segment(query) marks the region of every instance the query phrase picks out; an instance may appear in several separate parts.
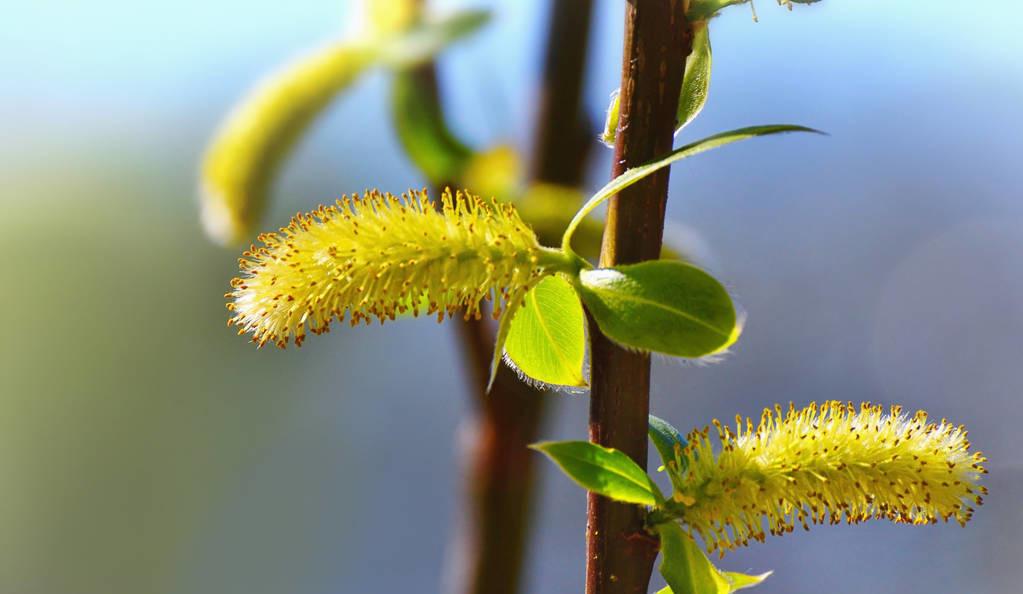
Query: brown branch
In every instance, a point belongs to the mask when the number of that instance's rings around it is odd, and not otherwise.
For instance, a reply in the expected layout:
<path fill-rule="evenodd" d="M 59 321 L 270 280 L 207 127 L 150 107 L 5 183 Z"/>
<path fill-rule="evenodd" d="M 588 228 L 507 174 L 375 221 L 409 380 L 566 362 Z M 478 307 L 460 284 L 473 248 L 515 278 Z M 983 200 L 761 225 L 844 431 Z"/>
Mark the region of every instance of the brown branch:
<path fill-rule="evenodd" d="M 619 120 L 612 177 L 670 151 L 686 56 L 691 50 L 691 32 L 684 15 L 683 0 L 629 0 L 626 7 L 624 48 Z M 590 440 L 623 451 L 642 466 L 646 467 L 650 369 L 649 356 L 622 350 L 603 337 L 591 319 L 591 371 Z M 656 538 L 644 531 L 642 510 L 637 506 L 617 503 L 590 493 L 588 502 L 586 594 L 645 594 L 659 546 Z M 657 258 L 660 253 L 669 176 L 667 168 L 628 188 L 610 200 L 600 262 L 603 267 Z"/>
<path fill-rule="evenodd" d="M 536 441 L 544 414 L 545 395 L 524 385 L 506 365 L 500 369 L 491 393 L 486 395 L 482 393 L 494 342 L 493 332 L 482 324 L 470 322 L 459 329 L 468 354 L 474 361 L 480 407 L 469 453 L 469 491 L 472 523 L 467 526 L 462 551 L 467 555 L 464 579 L 457 591 L 467 594 L 514 594 L 520 591 L 526 544 L 532 522 L 531 513 L 535 490 L 535 454 L 526 447 Z M 531 171 L 532 180 L 574 186 L 582 183 L 583 167 L 590 141 L 581 111 L 581 93 L 592 10 L 592 0 L 557 0 L 552 2 L 547 40 L 541 107 L 537 118 L 536 139 Z"/>
<path fill-rule="evenodd" d="M 581 108 L 584 74 L 593 6 L 592 0 L 552 0 L 544 60 L 543 83 L 540 94 L 540 104 L 535 131 L 534 156 L 531 166 L 531 176 L 535 181 L 551 183 L 574 187 L 580 185 L 583 179 L 585 161 L 596 136 Z"/>
<path fill-rule="evenodd" d="M 466 594 L 516 594 L 520 589 L 526 542 L 531 522 L 536 456 L 525 446 L 537 440 L 545 395 L 521 382 L 511 370 L 502 365 L 489 395 L 485 391 L 494 344 L 494 329 L 486 320 L 459 322 L 458 331 L 470 378 L 470 387 L 476 394 L 477 411 L 466 452 L 469 513 L 458 537 L 458 551 L 454 590 Z M 575 186 L 581 183 L 587 149 L 592 142 L 580 111 L 582 82 L 593 0 L 557 0 L 552 3 L 545 64 L 543 98 L 538 119 L 536 149 L 532 170 L 533 180 Z M 441 109 L 435 66 L 430 63 L 414 72 L 420 85 Z"/>

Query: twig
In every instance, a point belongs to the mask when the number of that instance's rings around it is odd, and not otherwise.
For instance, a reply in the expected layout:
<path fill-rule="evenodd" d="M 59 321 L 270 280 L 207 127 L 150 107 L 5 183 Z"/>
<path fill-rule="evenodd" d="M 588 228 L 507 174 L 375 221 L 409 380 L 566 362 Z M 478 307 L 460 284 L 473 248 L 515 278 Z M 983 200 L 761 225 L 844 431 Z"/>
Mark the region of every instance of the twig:
<path fill-rule="evenodd" d="M 682 0 L 629 0 L 626 7 L 624 48 L 619 120 L 612 177 L 671 150 L 685 59 L 691 49 L 691 32 L 685 18 Z M 647 423 L 649 408 L 650 357 L 622 350 L 603 337 L 592 321 L 590 440 L 623 451 L 645 468 L 647 457 Z M 637 506 L 617 503 L 590 493 L 588 501 L 586 594 L 645 594 L 659 546 L 656 538 L 644 531 L 642 511 Z M 610 200 L 600 262 L 603 267 L 657 258 L 660 253 L 669 176 L 667 168 L 630 187 Z"/>
<path fill-rule="evenodd" d="M 494 329 L 484 320 L 459 323 L 458 331 L 470 378 L 470 387 L 478 396 L 475 400 L 478 407 L 466 455 L 469 514 L 457 538 L 460 567 L 456 567 L 454 591 L 466 594 L 515 594 L 520 590 L 526 540 L 530 531 L 536 455 L 525 446 L 537 440 L 544 409 L 543 402 L 549 397 L 519 381 L 515 373 L 503 365 L 489 394 L 484 393 L 494 344 Z M 536 181 L 576 186 L 581 183 L 587 149 L 592 143 L 580 110 L 582 85 L 593 0 L 558 0 L 550 3 L 551 13 L 544 70 L 543 100 L 538 118 L 536 148 L 530 176 Z M 435 65 L 430 64 L 415 71 L 423 88 L 438 96 Z"/>

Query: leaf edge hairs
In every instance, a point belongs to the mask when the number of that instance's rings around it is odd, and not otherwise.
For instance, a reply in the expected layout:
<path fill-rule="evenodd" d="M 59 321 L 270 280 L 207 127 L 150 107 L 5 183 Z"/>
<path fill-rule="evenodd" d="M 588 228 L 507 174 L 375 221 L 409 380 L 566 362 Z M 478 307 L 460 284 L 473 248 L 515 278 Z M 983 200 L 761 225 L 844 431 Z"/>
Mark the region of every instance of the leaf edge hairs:
<path fill-rule="evenodd" d="M 307 329 L 316 335 L 328 331 L 332 321 L 348 318 L 352 326 L 376 318 L 382 323 L 403 314 L 418 315 L 422 309 L 441 320 L 463 310 L 465 319 L 481 317 L 481 301 L 494 300 L 493 317 L 521 302 L 525 294 L 542 279 L 563 269 L 565 260 L 560 253 L 540 246 L 536 237 L 511 205 L 484 200 L 469 193 L 444 191 L 439 204 L 429 198 L 425 190 L 407 192 L 399 197 L 373 190 L 363 195 L 342 196 L 335 205 L 297 214 L 285 228 L 258 236 L 262 246 L 251 246 L 239 260 L 241 276 L 232 280 L 227 308 L 235 314 L 227 323 L 238 327 L 239 334 L 252 333 L 252 341 L 262 346 L 270 342 L 283 349 L 293 337 L 297 347 L 303 343 Z"/>
<path fill-rule="evenodd" d="M 704 539 L 709 552 L 730 550 L 766 538 L 762 525 L 766 519 L 770 534 L 790 533 L 797 523 L 809 530 L 809 523 L 855 524 L 870 519 L 887 519 L 897 523 L 928 524 L 954 519 L 964 526 L 987 490 L 976 482 L 988 471 L 981 465 L 987 460 L 981 452 L 970 453 L 966 428 L 943 419 L 939 423 L 929 422 L 926 411 L 918 411 L 910 418 L 896 405 L 885 411 L 884 406 L 865 402 L 857 408 L 852 402 L 828 401 L 819 406 L 815 402 L 797 410 L 791 402 L 786 414 L 779 405 L 764 411 L 757 429 L 749 418 L 736 417 L 735 431 L 714 419 L 722 449 L 715 455 L 712 449 L 709 427 L 691 432 L 681 454 L 689 470 L 679 477 L 671 505 L 681 521 Z"/>

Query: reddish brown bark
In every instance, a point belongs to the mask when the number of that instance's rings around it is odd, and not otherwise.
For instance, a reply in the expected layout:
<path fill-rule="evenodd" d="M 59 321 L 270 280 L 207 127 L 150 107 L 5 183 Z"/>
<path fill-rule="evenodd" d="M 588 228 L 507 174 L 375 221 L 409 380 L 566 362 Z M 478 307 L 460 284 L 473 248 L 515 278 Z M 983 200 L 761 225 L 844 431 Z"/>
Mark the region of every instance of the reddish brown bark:
<path fill-rule="evenodd" d="M 619 121 L 612 178 L 628 169 L 671 151 L 674 127 L 686 56 L 691 51 L 691 31 L 685 19 L 682 0 L 629 0 L 626 7 L 624 48 Z M 650 357 L 622 350 L 603 337 L 591 320 L 591 397 L 589 430 L 591 441 L 624 451 L 644 468 L 647 460 L 647 422 L 649 410 Z M 645 594 L 658 550 L 658 540 L 643 529 L 643 512 L 638 506 L 617 503 L 590 493 L 588 503 L 586 594 Z M 600 261 L 602 266 L 630 263 L 659 257 L 669 177 L 668 169 L 662 169 L 610 199 Z"/>
<path fill-rule="evenodd" d="M 486 320 L 460 323 L 459 331 L 477 407 L 465 455 L 467 460 L 468 516 L 458 539 L 461 567 L 456 568 L 454 591 L 469 594 L 515 594 L 520 592 L 535 489 L 535 466 L 538 456 L 526 447 L 537 440 L 545 408 L 543 403 L 550 397 L 522 383 L 510 369 L 502 365 L 489 395 L 484 392 L 494 345 L 494 330 Z M 592 0 L 556 0 L 551 2 L 541 103 L 536 125 L 536 144 L 531 166 L 531 180 L 574 186 L 581 184 L 587 148 L 594 143 L 581 112 L 581 93 L 592 10 Z M 434 72 L 423 73 L 436 86 Z"/>

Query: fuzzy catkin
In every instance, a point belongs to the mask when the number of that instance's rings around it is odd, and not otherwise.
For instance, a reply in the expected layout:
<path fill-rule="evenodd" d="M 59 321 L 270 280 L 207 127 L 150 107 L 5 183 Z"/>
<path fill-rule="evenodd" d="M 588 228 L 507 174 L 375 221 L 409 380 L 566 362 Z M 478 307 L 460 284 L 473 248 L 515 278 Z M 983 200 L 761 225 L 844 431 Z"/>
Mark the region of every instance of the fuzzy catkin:
<path fill-rule="evenodd" d="M 723 552 L 765 538 L 765 533 L 782 534 L 792 531 L 797 524 L 808 530 L 809 523 L 857 523 L 870 519 L 886 519 L 899 523 L 926 524 L 953 519 L 964 525 L 973 515 L 971 504 L 980 504 L 987 489 L 976 482 L 985 471 L 983 454 L 970 452 L 966 429 L 945 422 L 931 423 L 923 410 L 908 418 L 896 406 L 886 411 L 882 406 L 865 403 L 858 408 L 851 403 L 832 401 L 818 407 L 815 403 L 798 410 L 791 404 L 786 414 L 780 407 L 765 410 L 755 430 L 751 420 L 737 417 L 734 431 L 714 420 L 722 446 L 717 455 L 713 452 L 708 428 L 690 433 L 682 455 L 688 463 L 688 472 L 681 477 L 674 498 L 682 522 L 704 539 L 709 551 Z"/>
<path fill-rule="evenodd" d="M 399 197 L 373 191 L 364 196 L 343 197 L 338 204 L 295 216 L 286 228 L 259 236 L 262 247 L 253 246 L 239 262 L 242 275 L 231 282 L 234 290 L 226 295 L 234 315 L 229 322 L 261 346 L 269 342 L 283 348 L 292 337 L 300 347 L 307 329 L 314 334 L 327 331 L 331 322 L 348 317 L 353 325 L 376 318 L 382 322 L 407 312 L 417 316 L 421 308 L 441 319 L 464 310 L 465 319 L 481 316 L 481 302 L 493 298 L 495 319 L 507 304 L 520 301 L 528 290 L 549 273 L 541 266 L 541 249 L 536 238 L 510 205 L 492 203 L 467 194 L 444 192 L 439 207 L 422 192 L 410 192 Z"/>

